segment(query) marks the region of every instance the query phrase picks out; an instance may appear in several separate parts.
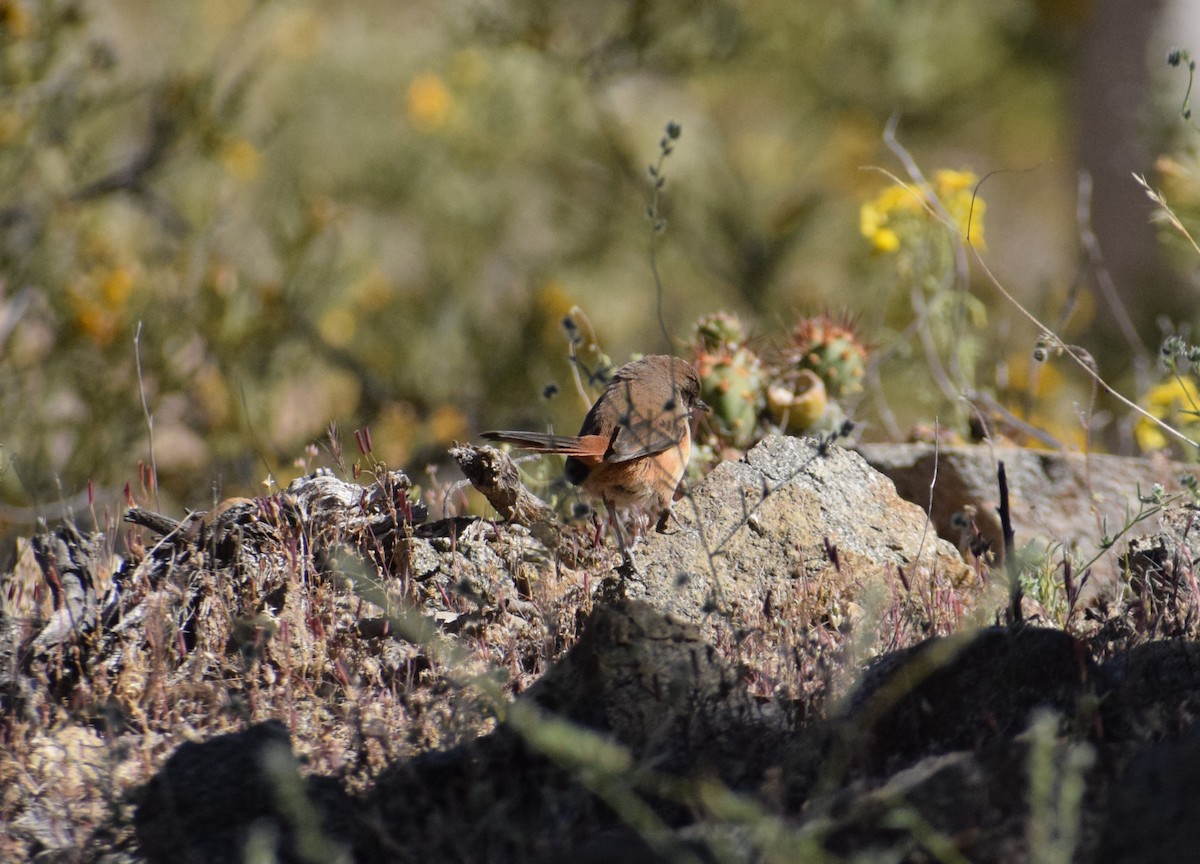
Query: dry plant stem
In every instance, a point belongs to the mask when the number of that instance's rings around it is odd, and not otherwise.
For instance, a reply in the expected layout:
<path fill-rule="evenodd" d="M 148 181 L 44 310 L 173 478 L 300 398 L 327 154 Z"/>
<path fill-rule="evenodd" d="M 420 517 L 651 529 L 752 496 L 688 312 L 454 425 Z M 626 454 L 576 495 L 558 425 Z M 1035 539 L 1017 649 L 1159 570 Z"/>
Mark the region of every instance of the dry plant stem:
<path fill-rule="evenodd" d="M 926 305 L 914 302 L 913 306 L 916 317 L 903 329 L 893 341 L 892 346 L 872 353 L 867 361 L 866 376 L 867 382 L 871 386 L 877 409 L 890 437 L 897 440 L 902 439 L 904 434 L 890 409 L 878 370 L 899 352 L 899 346 L 906 344 L 914 336 L 921 337 L 924 329 L 925 316 L 928 314 Z M 940 362 L 936 360 L 936 353 L 934 357 L 940 371 Z"/>
<path fill-rule="evenodd" d="M 673 353 L 672 341 L 666 325 L 663 311 L 664 287 L 658 264 L 658 236 L 666 229 L 666 221 L 661 218 L 660 209 L 660 199 L 665 180 L 662 170 L 667 157 L 672 151 L 670 131 L 661 139 L 659 157 L 656 164 L 652 165 L 649 173 L 654 183 L 647 211 L 650 223 L 649 264 L 656 290 L 656 315 L 664 342 L 664 351 L 669 354 Z"/>
<path fill-rule="evenodd" d="M 576 351 L 576 343 L 572 340 L 569 346 L 569 356 L 572 375 L 576 386 L 576 390 L 586 410 L 591 408 L 593 401 L 589 396 L 580 376 L 579 367 Z M 598 349 L 595 333 L 588 317 L 581 307 L 576 305 L 571 308 L 569 314 L 573 320 L 581 321 L 585 326 L 590 339 L 588 347 L 594 350 Z"/>
<path fill-rule="evenodd" d="M 136 507 L 129 507 L 123 517 L 126 522 L 148 528 L 166 539 L 171 537 L 179 529 L 183 522 L 161 514 Z"/>
<path fill-rule="evenodd" d="M 1086 414 L 1080 418 L 1084 425 L 1085 437 L 1084 451 L 1085 467 L 1085 487 L 1090 496 L 1093 491 L 1091 469 L 1092 465 L 1091 458 L 1092 420 L 1095 415 L 1095 409 L 1098 393 L 1097 385 L 1094 380 L 1091 384 L 1088 408 Z"/>
<path fill-rule="evenodd" d="M 890 408 L 878 370 L 899 352 L 899 346 L 907 343 L 909 339 L 919 332 L 923 324 L 923 319 L 919 317 L 909 324 L 893 341 L 892 346 L 871 354 L 868 360 L 866 370 L 866 380 L 871 389 L 877 410 L 889 436 L 895 440 L 903 439 L 904 433 Z"/>
<path fill-rule="evenodd" d="M 899 114 L 893 114 L 889 119 L 883 134 L 884 142 L 904 166 L 906 171 L 915 183 L 925 188 L 930 187 L 918 165 L 904 146 L 900 144 L 895 134 L 899 121 Z M 957 231 L 954 221 L 939 200 L 934 196 L 916 196 L 947 226 Z M 956 270 L 960 283 L 965 285 L 968 274 L 968 264 L 963 243 L 956 245 Z"/>
<path fill-rule="evenodd" d="M 156 459 L 154 437 L 154 421 L 148 405 L 143 375 L 140 351 L 140 338 L 142 331 L 142 323 L 139 319 L 134 339 L 134 343 L 137 375 L 142 406 L 148 429 L 148 438 L 155 507 L 159 507 L 157 466 Z"/>
<path fill-rule="evenodd" d="M 1067 345 L 1008 291 L 986 264 L 979 252 L 972 245 L 971 252 L 977 266 L 996 290 L 1042 333 L 1052 338 L 1056 348 L 1066 355 L 1077 365 L 1102 389 L 1130 410 L 1150 421 L 1167 434 L 1183 443 L 1195 448 L 1200 446 L 1199 444 L 1162 420 L 1154 416 L 1114 389 L 1099 375 L 1089 357 L 1078 349 Z"/>
<path fill-rule="evenodd" d="M 1132 411 L 1147 419 L 1172 437 L 1194 448 L 1200 447 L 1198 443 L 1162 420 L 1154 416 L 1117 391 L 1099 375 L 1090 357 L 1078 348 L 1066 344 L 1053 330 L 1034 315 L 1007 290 L 987 265 L 976 247 L 967 240 L 966 244 L 976 264 L 996 290 L 1047 338 L 1051 339 L 1055 349 L 1067 355 L 1102 389 Z M 906 189 L 933 215 L 953 230 L 958 231 L 954 224 L 942 216 L 944 209 L 940 212 L 923 196 L 890 172 L 882 168 L 872 167 Z M 1174 225 L 1186 236 L 1200 255 L 1200 248 L 1169 209 L 1160 193 L 1153 192 L 1141 176 L 1134 175 L 1153 201 L 1160 204 Z"/>
<path fill-rule="evenodd" d="M 934 196 L 920 196 L 943 224 L 951 228 L 954 237 L 955 271 L 956 281 L 960 291 L 963 296 L 968 288 L 969 266 L 964 243 L 970 243 L 969 238 L 962 238 L 953 220 L 940 201 Z M 883 139 L 886 145 L 902 164 L 912 180 L 921 188 L 926 189 L 930 188 L 928 182 L 910 153 L 901 145 L 896 137 L 896 132 L 899 122 L 899 114 L 893 114 L 884 128 Z M 954 379 L 960 382 L 964 380 L 958 365 L 957 355 L 952 351 L 949 358 L 950 372 Z M 965 304 L 961 298 L 957 310 L 956 331 L 961 332 L 965 324 Z"/>
<path fill-rule="evenodd" d="M 958 398 L 961 388 L 954 384 L 943 367 L 929 329 L 923 326 L 918 326 L 916 331 L 926 357 L 926 361 L 935 382 L 945 397 L 949 400 L 954 401 Z M 922 322 L 927 318 L 929 313 L 920 288 L 914 288 L 909 295 L 914 310 L 917 314 L 917 320 Z M 950 372 L 961 380 L 953 366 Z"/>
<path fill-rule="evenodd" d="M 771 486 L 764 480 L 760 498 L 747 509 L 744 494 L 742 501 L 743 517 L 715 546 L 710 548 L 706 539 L 698 507 L 692 502 L 697 522 L 697 528 L 711 563 L 713 558 L 720 553 L 732 539 L 736 532 L 743 529 L 748 523 L 751 516 L 766 502 L 767 498 L 777 490 L 785 486 L 802 473 L 807 470 L 808 466 L 824 456 L 830 446 L 840 437 L 841 433 L 833 432 L 819 439 L 817 451 L 794 470 Z"/>
<path fill-rule="evenodd" d="M 949 375 L 945 370 L 924 324 L 930 312 L 919 289 L 914 289 L 909 296 L 914 312 L 914 320 L 904 331 L 898 342 L 905 341 L 914 334 L 918 336 L 932 375 L 938 387 L 948 399 L 957 400 L 961 386 L 956 386 L 950 378 L 962 379 L 956 356 L 951 356 Z M 958 236 L 958 231 L 939 202 L 920 193 L 889 171 L 871 165 L 868 170 L 876 170 L 904 188 L 932 215 Z M 868 380 L 874 382 L 873 391 L 882 416 L 892 417 L 878 381 L 877 370 L 885 354 L 881 352 L 872 357 L 868 365 Z M 960 239 L 955 245 L 956 263 L 960 254 L 964 254 L 963 245 Z M 901 437 L 893 416 L 890 424 L 893 437 Z M 919 170 L 913 165 L 919 183 L 925 182 Z M 963 277 L 958 280 L 965 290 L 966 281 Z M 961 318 L 963 308 L 961 303 L 959 313 Z M 961 319 L 958 324 L 961 330 Z"/>
<path fill-rule="evenodd" d="M 1150 186 L 1142 175 L 1136 173 L 1132 174 L 1135 180 L 1144 190 L 1149 198 L 1161 208 L 1161 213 L 1187 240 L 1199 256 L 1200 254 L 1200 246 L 1167 203 L 1164 195 Z"/>
<path fill-rule="evenodd" d="M 760 497 L 750 505 L 743 491 L 741 501 L 743 514 L 741 519 L 722 537 L 713 542 L 710 538 L 698 506 L 690 493 L 684 493 L 682 497 L 692 507 L 693 523 L 704 552 L 713 591 L 711 598 L 714 608 L 721 608 L 720 581 L 716 566 L 716 559 L 738 531 L 746 528 L 754 514 L 766 501 L 774 491 L 786 485 L 807 468 L 809 464 L 823 456 L 829 446 L 839 437 L 838 433 L 831 433 L 822 439 L 818 451 L 786 477 L 782 478 L 774 485 L 769 485 L 764 481 Z"/>
<path fill-rule="evenodd" d="M 934 494 L 937 481 L 940 456 L 940 431 L 939 418 L 935 417 L 933 442 L 934 450 L 934 459 L 932 475 L 929 486 L 929 495 L 921 538 L 913 563 L 914 568 L 918 566 L 926 541 L 931 521 L 931 515 L 934 502 Z"/>
<path fill-rule="evenodd" d="M 1022 623 L 1021 609 L 1022 591 L 1019 579 L 1019 568 L 1015 553 L 1015 533 L 1012 525 L 1009 492 L 1004 461 L 1000 460 L 997 467 L 997 475 L 999 490 L 999 514 L 1001 521 L 1003 542 L 1005 555 L 1005 568 L 1010 582 L 1010 604 L 1008 612 L 1008 624 L 1014 628 Z"/>
<path fill-rule="evenodd" d="M 685 492 L 682 500 L 686 500 L 691 507 L 694 522 L 701 545 L 705 552 L 705 556 L 715 593 L 720 591 L 720 581 L 716 570 L 715 559 L 721 548 L 731 539 L 727 537 L 714 548 L 710 544 L 710 540 L 699 508 L 690 492 Z M 742 525 L 748 524 L 743 519 Z M 764 490 L 764 500 L 767 494 Z"/>
<path fill-rule="evenodd" d="M 988 413 L 1001 421 L 1000 425 L 1019 431 L 1024 436 L 1054 450 L 1064 451 L 1067 447 L 1051 434 L 1025 421 L 1013 414 L 988 393 L 974 390 L 966 390 L 962 396 L 972 407 L 980 418 L 987 416 L 976 405 L 982 405 Z"/>

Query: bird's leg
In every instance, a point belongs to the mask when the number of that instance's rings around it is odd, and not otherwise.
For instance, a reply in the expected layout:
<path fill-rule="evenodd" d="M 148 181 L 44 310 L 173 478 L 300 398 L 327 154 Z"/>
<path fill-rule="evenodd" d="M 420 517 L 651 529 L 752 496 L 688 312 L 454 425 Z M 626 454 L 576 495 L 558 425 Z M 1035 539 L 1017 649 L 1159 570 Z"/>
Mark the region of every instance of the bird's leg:
<path fill-rule="evenodd" d="M 604 503 L 609 523 L 616 538 L 618 549 L 622 554 L 623 558 L 627 556 L 630 545 L 629 540 L 620 522 L 616 506 L 609 499 L 604 499 Z"/>
<path fill-rule="evenodd" d="M 622 577 L 638 573 L 631 554 L 632 545 L 620 520 L 617 508 L 610 500 L 604 499 L 605 508 L 616 539 L 622 562 L 617 571 Z"/>
<path fill-rule="evenodd" d="M 601 544 L 603 525 L 600 515 L 594 508 L 592 512 L 594 530 L 593 534 L 592 543 L 593 548 L 599 547 Z"/>

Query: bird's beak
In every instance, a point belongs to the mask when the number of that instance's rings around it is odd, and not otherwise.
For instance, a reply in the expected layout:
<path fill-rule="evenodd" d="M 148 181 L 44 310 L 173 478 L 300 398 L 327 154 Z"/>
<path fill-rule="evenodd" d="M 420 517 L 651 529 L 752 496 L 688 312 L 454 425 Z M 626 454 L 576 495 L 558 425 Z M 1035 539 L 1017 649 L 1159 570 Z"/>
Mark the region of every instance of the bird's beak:
<path fill-rule="evenodd" d="M 693 412 L 710 413 L 711 409 L 702 399 L 697 398 L 693 404 Z"/>

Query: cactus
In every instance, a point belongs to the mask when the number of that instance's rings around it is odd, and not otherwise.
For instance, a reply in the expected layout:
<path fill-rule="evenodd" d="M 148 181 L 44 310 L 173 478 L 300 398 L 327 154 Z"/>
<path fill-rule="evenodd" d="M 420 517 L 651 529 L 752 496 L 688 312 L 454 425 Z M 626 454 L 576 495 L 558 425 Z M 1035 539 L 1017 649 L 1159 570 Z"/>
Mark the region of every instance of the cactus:
<path fill-rule="evenodd" d="M 793 329 L 790 344 L 781 351 L 781 376 L 786 379 L 803 370 L 811 370 L 821 377 L 830 398 L 835 400 L 856 394 L 862 390 L 867 349 L 857 338 L 849 322 L 835 322 L 826 316 L 801 319 Z"/>
<path fill-rule="evenodd" d="M 761 365 L 757 357 L 744 346 L 733 350 L 714 354 L 703 353 L 697 359 L 697 368 L 701 381 L 701 398 L 710 406 L 718 434 L 737 447 L 745 446 L 752 439 L 764 401 Z"/>
<path fill-rule="evenodd" d="M 767 388 L 767 406 L 771 417 L 781 430 L 791 434 L 800 434 L 814 429 L 825 413 L 830 404 L 823 380 L 812 370 L 804 369 L 794 374 L 792 382 L 774 381 Z"/>
<path fill-rule="evenodd" d="M 727 348 L 735 348 L 745 343 L 746 339 L 745 329 L 740 319 L 731 313 L 718 312 L 700 317 L 696 324 L 696 333 L 704 350 L 715 352 Z"/>
<path fill-rule="evenodd" d="M 763 375 L 761 362 L 754 352 L 744 344 L 745 332 L 741 322 L 730 313 L 715 313 L 701 318 L 696 325 L 697 342 L 693 359 L 701 381 L 701 398 L 712 408 L 712 421 L 720 438 L 736 447 L 744 447 L 753 439 L 761 412 L 765 404 Z"/>

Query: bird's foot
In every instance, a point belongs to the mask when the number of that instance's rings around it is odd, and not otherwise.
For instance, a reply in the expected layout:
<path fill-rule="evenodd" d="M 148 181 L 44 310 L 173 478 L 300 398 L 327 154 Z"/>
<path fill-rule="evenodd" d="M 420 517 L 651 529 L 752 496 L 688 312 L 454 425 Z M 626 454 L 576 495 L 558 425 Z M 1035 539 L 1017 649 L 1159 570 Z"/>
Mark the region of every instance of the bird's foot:
<path fill-rule="evenodd" d="M 626 549 L 622 554 L 622 563 L 617 567 L 615 571 L 623 580 L 633 578 L 641 575 L 634 560 L 632 554 Z"/>

